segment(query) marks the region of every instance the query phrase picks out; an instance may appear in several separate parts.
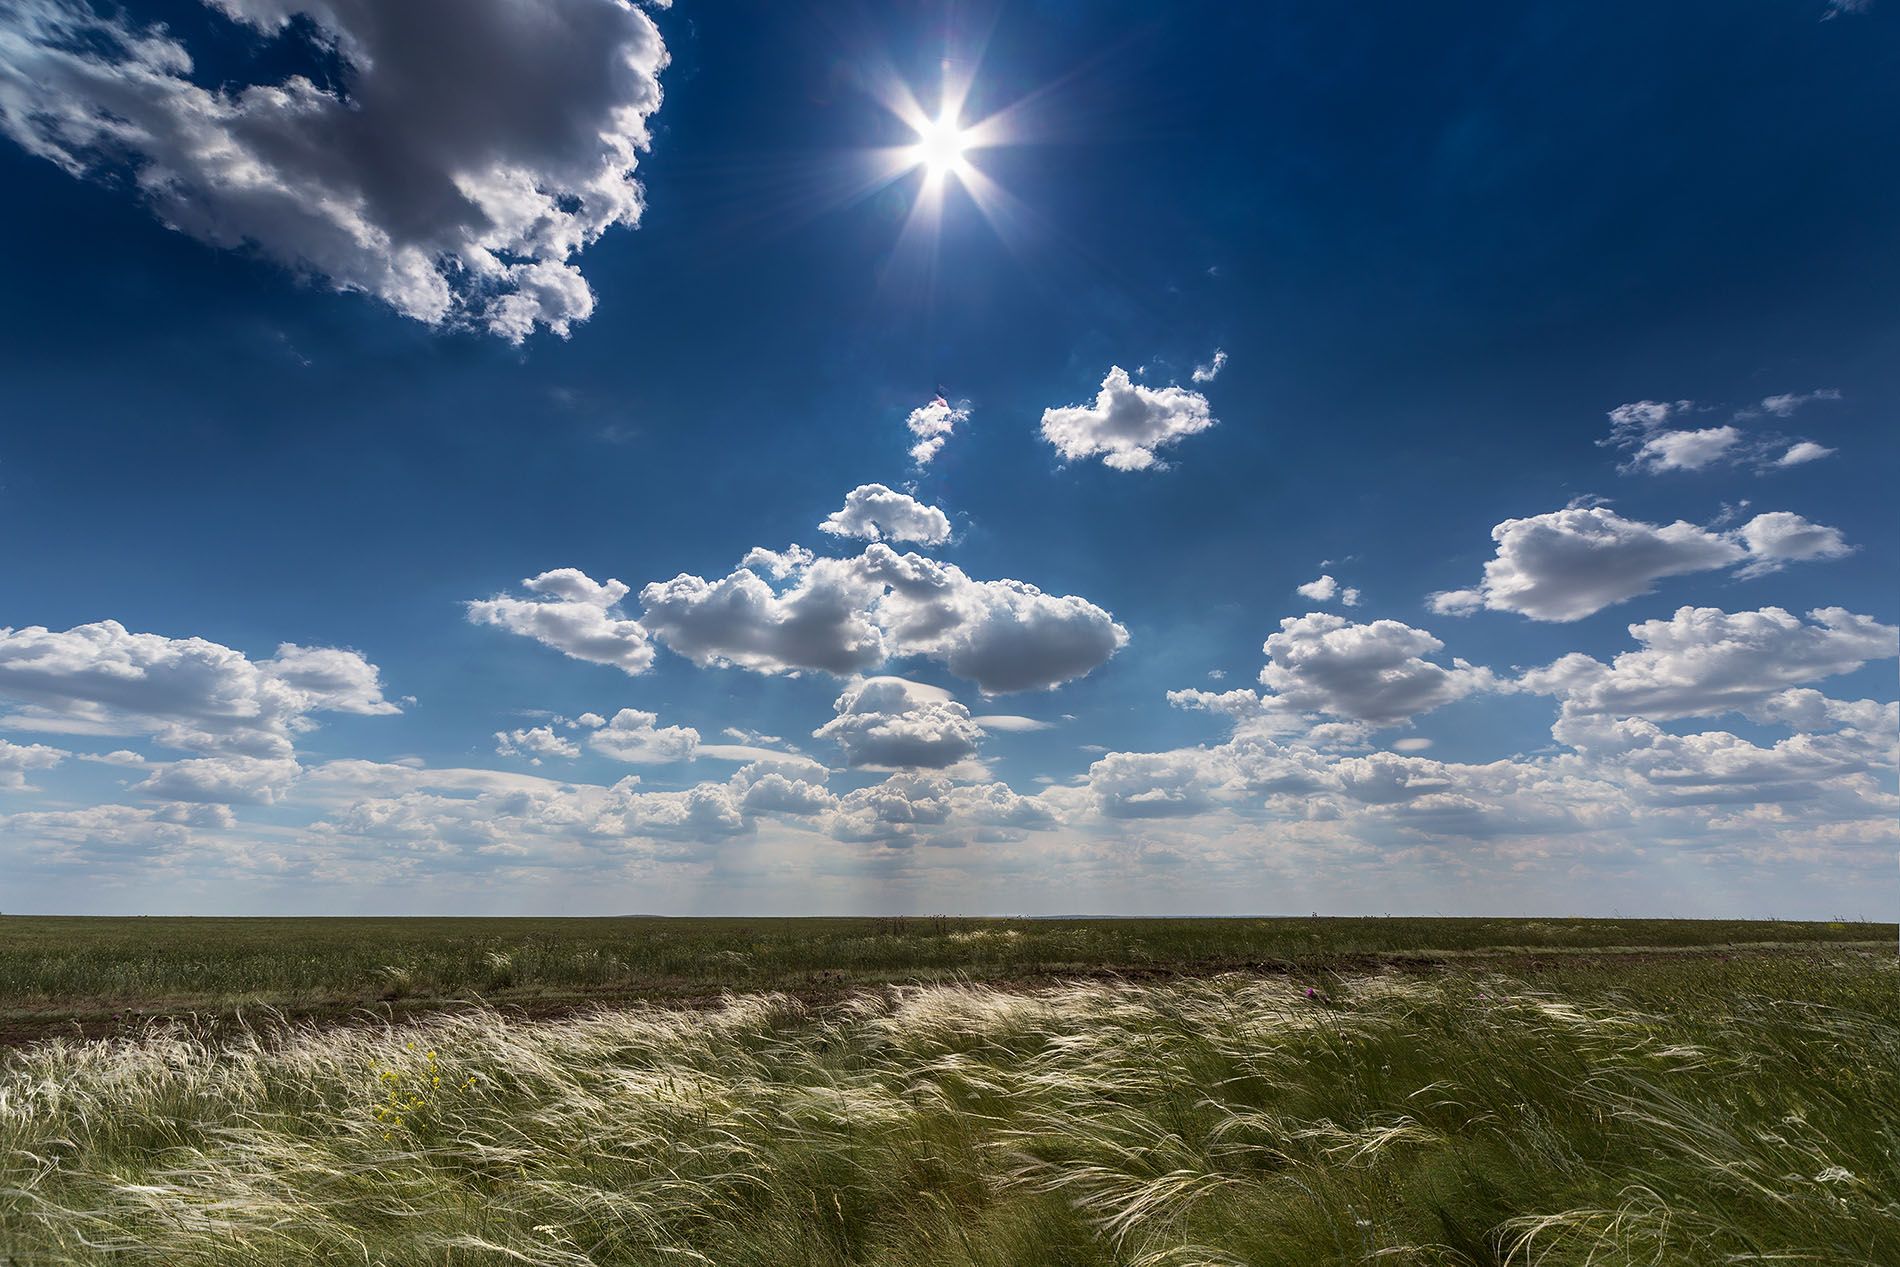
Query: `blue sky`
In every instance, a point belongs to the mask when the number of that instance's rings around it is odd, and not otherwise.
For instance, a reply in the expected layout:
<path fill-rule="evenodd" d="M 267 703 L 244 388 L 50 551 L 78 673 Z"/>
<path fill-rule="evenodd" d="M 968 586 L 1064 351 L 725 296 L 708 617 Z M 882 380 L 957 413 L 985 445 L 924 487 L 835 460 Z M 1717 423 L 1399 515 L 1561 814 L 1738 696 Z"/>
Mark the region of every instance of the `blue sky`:
<path fill-rule="evenodd" d="M 1295 4 L 906 6 L 412 4 L 230 0 L 100 9 L 24 0 L 0 35 L 0 212 L 10 236 L 0 412 L 0 909 L 110 912 L 1374 912 L 1875 915 L 1895 900 L 1895 510 L 1900 174 L 1890 161 L 1900 50 L 1892 4 L 1479 4 L 1454 14 Z M 950 171 L 916 161 L 948 85 L 969 147 Z"/>

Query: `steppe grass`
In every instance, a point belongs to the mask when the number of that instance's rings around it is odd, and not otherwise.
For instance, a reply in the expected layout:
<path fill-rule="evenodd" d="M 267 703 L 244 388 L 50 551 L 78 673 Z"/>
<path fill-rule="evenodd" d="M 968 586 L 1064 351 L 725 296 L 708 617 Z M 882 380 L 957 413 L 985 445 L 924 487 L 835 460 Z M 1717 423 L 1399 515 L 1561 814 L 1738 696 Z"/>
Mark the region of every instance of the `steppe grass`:
<path fill-rule="evenodd" d="M 1213 1264 L 1900 1264 L 1900 976 L 1889 954 L 1837 950 L 1788 956 L 1664 957 L 1506 975 L 1478 969 L 1307 978 L 1235 974 L 1160 983 L 1097 981 L 1012 990 L 972 984 L 878 987 L 821 1007 L 774 993 L 735 995 L 711 1010 L 635 1008 L 535 1022 L 476 1007 L 398 1025 L 199 1032 L 175 1023 L 109 1042 L 54 1040 L 0 1054 L 0 1262 L 217 1264 L 912 1265 Z"/>
<path fill-rule="evenodd" d="M 805 919 L 296 919 L 68 918 L 0 916 L 0 1033 L 21 1019 L 84 1020 L 127 1010 L 140 1014 L 264 1005 L 307 1014 L 334 1014 L 379 1001 L 414 1007 L 437 1001 L 477 998 L 528 1005 L 563 1000 L 705 997 L 729 990 L 839 993 L 862 985 L 954 979 L 1010 982 L 1083 972 L 1202 972 L 1267 965 L 1307 967 L 1391 956 L 1459 957 L 1490 952 L 1576 953 L 1612 948 L 1688 949 L 1738 944 L 1894 943 L 1895 925 L 1839 922 L 1566 919 L 965 919 L 941 917 Z"/>

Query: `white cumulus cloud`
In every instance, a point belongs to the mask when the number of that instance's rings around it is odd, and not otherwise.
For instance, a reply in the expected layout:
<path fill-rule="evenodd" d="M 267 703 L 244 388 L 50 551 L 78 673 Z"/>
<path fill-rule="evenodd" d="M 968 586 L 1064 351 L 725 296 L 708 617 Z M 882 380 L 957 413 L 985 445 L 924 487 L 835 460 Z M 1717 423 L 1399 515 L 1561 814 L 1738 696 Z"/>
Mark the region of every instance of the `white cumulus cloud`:
<path fill-rule="evenodd" d="M 940 396 L 912 410 L 906 418 L 906 427 L 916 439 L 910 451 L 911 458 L 919 466 L 927 465 L 943 447 L 958 425 L 967 422 L 971 414 L 967 404 L 954 406 Z"/>
<path fill-rule="evenodd" d="M 1481 609 L 1515 612 L 1542 621 L 1573 621 L 1653 590 L 1657 580 L 1746 564 L 1739 574 L 1752 577 L 1794 561 L 1836 558 L 1850 550 L 1837 531 L 1783 511 L 1763 514 L 1732 531 L 1717 531 L 1680 521 L 1665 526 L 1628 519 L 1603 506 L 1573 505 L 1562 510 L 1500 523 L 1492 531 L 1497 555 L 1485 565 L 1483 581 L 1476 588 L 1435 593 L 1428 601 L 1435 612 L 1461 615 Z"/>
<path fill-rule="evenodd" d="M 770 673 L 815 669 L 844 676 L 869 672 L 890 658 L 917 655 L 936 660 L 989 693 L 1051 687 L 1093 671 L 1126 643 L 1128 634 L 1106 611 L 1076 596 L 1053 596 L 1018 580 L 977 581 L 955 566 L 873 543 L 856 559 L 813 559 L 809 552 L 769 554 L 771 560 L 793 559 L 779 576 L 756 551 L 742 567 L 717 581 L 686 575 L 644 587 L 642 625 L 671 649 L 702 665 L 730 664 Z"/>
<path fill-rule="evenodd" d="M 54 768 L 71 754 L 63 750 L 43 744 L 21 745 L 0 739 L 0 790 L 25 791 L 33 790 L 26 777 L 30 772 Z"/>
<path fill-rule="evenodd" d="M 109 619 L 60 632 L 41 627 L 0 628 L 0 699 L 19 706 L 0 718 L 0 726 L 41 731 L 107 735 L 145 734 L 173 748 L 272 757 L 290 756 L 294 736 L 313 727 L 309 714 L 323 711 L 384 716 L 400 710 L 382 696 L 378 669 L 355 651 L 281 644 L 274 659 L 254 661 L 234 649 L 200 638 L 177 639 L 132 631 Z"/>
<path fill-rule="evenodd" d="M 843 507 L 830 515 L 817 526 L 828 534 L 876 541 L 885 539 L 934 545 L 947 541 L 951 534 L 951 524 L 942 510 L 923 504 L 912 497 L 877 483 L 858 486 L 847 495 Z"/>
<path fill-rule="evenodd" d="M 1568 713 L 1642 717 L 1658 720 L 1752 710 L 1788 688 L 1853 671 L 1869 661 L 1894 657 L 1900 650 L 1900 630 L 1841 608 L 1816 609 L 1804 620 L 1776 606 L 1736 613 L 1684 606 L 1668 618 L 1632 624 L 1628 631 L 1641 649 L 1620 653 L 1608 664 L 1576 652 L 1522 676 L 1524 689 L 1561 698 Z"/>
<path fill-rule="evenodd" d="M 129 164 L 137 191 L 166 225 L 220 247 L 245 247 L 341 290 L 367 292 L 417 321 L 473 325 L 517 343 L 539 327 L 564 335 L 593 312 L 594 294 L 572 261 L 607 229 L 638 223 L 644 198 L 633 172 L 661 98 L 658 77 L 668 58 L 659 32 L 645 12 L 619 0 L 213 0 L 213 7 L 254 42 L 303 37 L 342 64 L 341 83 L 326 85 L 303 75 L 252 85 L 208 83 L 186 47 L 166 29 L 65 0 L 25 0 L 11 7 L 0 43 L 0 126 L 17 144 L 77 175 L 104 175 Z"/>
<path fill-rule="evenodd" d="M 1341 586 L 1331 574 L 1323 574 L 1315 580 L 1296 587 L 1295 593 L 1314 602 L 1329 602 L 1337 598 L 1345 607 L 1357 606 L 1362 598 L 1358 588 Z"/>
<path fill-rule="evenodd" d="M 1788 512 L 1771 512 L 1754 517 L 1737 531 L 1754 561 L 1741 571 L 1742 576 L 1757 576 L 1778 570 L 1791 562 L 1832 560 L 1850 555 L 1854 551 L 1837 528 L 1812 523 L 1800 515 Z"/>
<path fill-rule="evenodd" d="M 619 603 L 628 595 L 628 587 L 615 579 L 597 583 L 577 569 L 564 567 L 524 580 L 521 585 L 536 597 L 526 599 L 504 596 L 468 602 L 465 609 L 471 623 L 491 625 L 534 639 L 578 660 L 618 667 L 629 674 L 640 674 L 650 667 L 655 653 L 646 629 L 619 611 Z"/>
<path fill-rule="evenodd" d="M 495 733 L 497 755 L 526 757 L 537 766 L 546 757 L 574 758 L 580 756 L 580 749 L 574 742 L 559 734 L 548 725 Z"/>
<path fill-rule="evenodd" d="M 1120 470 L 1139 470 L 1166 466 L 1156 450 L 1216 425 L 1208 401 L 1201 394 L 1176 386 L 1152 388 L 1134 383 L 1124 369 L 1112 365 L 1093 404 L 1046 408 L 1041 421 L 1042 436 L 1069 462 L 1099 455 L 1106 466 Z"/>
<path fill-rule="evenodd" d="M 183 803 L 272 805 L 282 798 L 303 771 L 296 761 L 289 758 L 263 758 L 237 755 L 188 759 L 159 765 L 133 790 L 153 799 Z"/>
<path fill-rule="evenodd" d="M 944 769 L 974 756 L 984 732 L 965 706 L 941 689 L 895 677 L 876 677 L 852 683 L 836 698 L 834 719 L 813 732 L 814 737 L 838 741 L 848 766 L 893 769 L 918 768 Z"/>
<path fill-rule="evenodd" d="M 611 758 L 631 764 L 658 764 L 692 760 L 698 753 L 700 735 L 694 728 L 673 726 L 660 727 L 656 714 L 623 707 L 604 725 L 592 731 L 587 737 L 588 747 Z"/>
<path fill-rule="evenodd" d="M 1320 712 L 1376 726 L 1392 725 L 1475 692 L 1496 689 L 1499 683 L 1491 672 L 1456 659 L 1449 668 L 1424 658 L 1443 650 L 1443 643 L 1430 633 L 1389 619 L 1359 625 L 1327 612 L 1283 619 L 1280 631 L 1268 637 L 1263 648 L 1269 661 L 1260 674 L 1260 681 L 1272 694 L 1271 703 L 1304 712 Z"/>

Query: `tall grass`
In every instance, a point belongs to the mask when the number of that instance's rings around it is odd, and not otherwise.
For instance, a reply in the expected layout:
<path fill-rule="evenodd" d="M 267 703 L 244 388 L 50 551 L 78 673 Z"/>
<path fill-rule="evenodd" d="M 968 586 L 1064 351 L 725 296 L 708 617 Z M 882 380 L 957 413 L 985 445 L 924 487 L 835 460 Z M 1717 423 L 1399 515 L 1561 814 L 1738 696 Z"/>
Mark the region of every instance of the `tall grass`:
<path fill-rule="evenodd" d="M 0 1061 L 0 1262 L 572 1264 L 1273 1264 L 1900 1263 L 1900 983 L 1891 961 L 1842 951 L 1824 960 L 1661 963 L 1632 972 L 1583 969 L 1533 983 L 1483 975 L 1371 976 L 1310 984 L 1240 975 L 1165 984 L 1090 983 L 1012 992 L 970 985 L 883 988 L 819 1009 L 773 993 L 733 997 L 709 1011 L 624 1010 L 536 1023 L 477 1008 L 386 1028 L 265 1028 L 212 1040 L 177 1025 L 110 1042 L 53 1041 L 17 1050 Z"/>

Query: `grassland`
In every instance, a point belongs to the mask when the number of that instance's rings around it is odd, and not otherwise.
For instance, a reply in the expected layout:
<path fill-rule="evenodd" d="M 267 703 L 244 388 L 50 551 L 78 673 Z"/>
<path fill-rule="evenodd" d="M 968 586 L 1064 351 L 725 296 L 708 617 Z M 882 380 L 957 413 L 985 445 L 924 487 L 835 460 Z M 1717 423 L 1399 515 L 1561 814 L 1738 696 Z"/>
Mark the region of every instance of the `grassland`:
<path fill-rule="evenodd" d="M 0 929 L 0 1263 L 481 1264 L 1312 1264 L 1900 1263 L 1900 985 L 1890 924 L 1609 920 L 974 920 L 941 918 L 781 920 L 105 920 L 3 917 Z"/>
<path fill-rule="evenodd" d="M 969 919 L 95 919 L 0 916 L 0 1042 L 66 1034 L 118 1033 L 151 1017 L 271 1008 L 296 1018 L 333 1019 L 366 1007 L 400 1017 L 475 998 L 545 1016 L 598 1003 L 704 1001 L 730 991 L 782 991 L 812 1002 L 838 998 L 862 987 L 901 982 L 1029 983 L 1090 975 L 1152 978 L 1236 970 L 1337 971 L 1395 962 L 1427 963 L 1550 958 L 1642 949 L 1644 953 L 1826 944 L 1894 944 L 1894 925 L 1755 921 L 1425 919 L 1007 920 Z"/>
<path fill-rule="evenodd" d="M 202 1029 L 166 1022 L 109 1042 L 54 1039 L 0 1053 L 0 1263 L 252 1264 L 844 1265 L 1485 1264 L 1892 1264 L 1900 1262 L 1900 976 L 1892 953 L 1820 944 L 1777 952 L 1469 957 L 1430 972 L 1377 967 L 1056 984 L 872 986 L 830 1003 L 751 991 L 706 1008 L 635 1006 L 537 1021 L 472 1004 L 403 1023 Z M 1418 931 L 1331 930 L 1355 956 Z M 1463 949 L 1529 943 L 1532 933 L 1462 927 Z M 1220 954 L 1260 953 L 1236 925 Z M 866 952 L 858 971 L 896 971 L 886 954 Z M 1119 932 L 1124 948 L 1177 932 Z"/>

